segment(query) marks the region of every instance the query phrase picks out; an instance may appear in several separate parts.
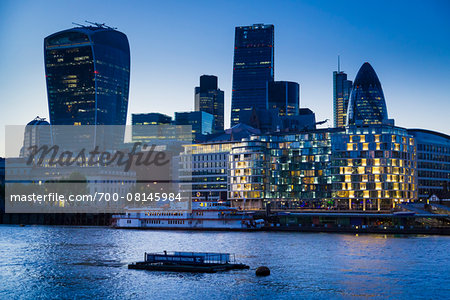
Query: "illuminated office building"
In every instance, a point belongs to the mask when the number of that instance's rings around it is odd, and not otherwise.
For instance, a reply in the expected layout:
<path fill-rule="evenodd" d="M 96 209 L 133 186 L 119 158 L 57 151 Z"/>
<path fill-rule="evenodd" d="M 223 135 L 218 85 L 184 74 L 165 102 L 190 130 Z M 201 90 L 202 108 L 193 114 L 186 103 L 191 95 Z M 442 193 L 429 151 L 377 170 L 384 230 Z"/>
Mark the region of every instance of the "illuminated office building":
<path fill-rule="evenodd" d="M 245 139 L 239 143 L 235 144 L 230 153 L 229 158 L 229 199 L 232 205 L 244 209 L 264 209 L 263 203 L 265 198 L 265 194 L 267 178 L 267 160 L 268 158 L 267 143 L 258 139 L 258 137 L 252 137 L 249 139 Z"/>
<path fill-rule="evenodd" d="M 235 144 L 231 150 L 229 158 L 229 198 L 234 206 L 243 207 L 247 209 L 263 209 L 268 203 L 272 209 L 305 209 L 374 210 L 389 210 L 399 203 L 417 200 L 416 163 L 415 144 L 414 139 L 405 129 L 388 125 L 372 125 L 370 126 L 354 126 L 343 129 L 324 129 L 308 131 L 295 134 L 275 134 L 252 137 Z"/>
<path fill-rule="evenodd" d="M 336 208 L 346 210 L 388 210 L 394 208 L 397 203 L 413 201 L 417 199 L 416 149 L 414 137 L 408 134 L 407 129 L 385 125 L 373 125 L 369 126 L 348 126 L 343 133 L 332 136 L 332 165 L 331 169 L 333 186 L 333 198 Z"/>
<path fill-rule="evenodd" d="M 93 135 L 96 139 L 95 143 L 107 147 L 123 141 L 124 129 L 117 129 L 105 132 L 96 125 L 125 125 L 127 115 L 130 73 L 130 49 L 126 35 L 112 28 L 102 25 L 82 26 L 58 32 L 45 38 L 44 43 L 45 69 L 50 120 L 51 125 L 95 125 Z M 82 137 L 75 137 L 71 139 L 75 145 L 81 141 Z M 65 142 L 71 142 L 64 139 L 67 133 L 57 135 Z"/>
<path fill-rule="evenodd" d="M 130 71 L 130 53 L 127 35 L 108 27 L 100 26 L 83 26 L 62 31 L 46 37 L 44 41 L 45 67 L 47 86 L 50 121 L 51 125 L 124 125 L 126 121 L 128 102 Z"/>
<path fill-rule="evenodd" d="M 450 136 L 445 134 L 433 131 L 421 129 L 408 129 L 408 133 L 415 137 L 417 148 L 417 167 L 418 189 L 418 199 L 424 201 L 428 199 L 433 195 L 435 195 L 440 199 L 450 199 Z"/>
<path fill-rule="evenodd" d="M 227 196 L 228 160 L 228 156 L 234 142 L 221 142 L 219 143 L 196 144 L 190 145 L 185 145 L 184 150 L 180 156 L 180 178 L 182 186 L 182 190 L 192 189 L 192 201 L 217 201 L 224 202 L 228 201 Z M 182 182 L 189 179 L 189 183 L 185 184 Z"/>
<path fill-rule="evenodd" d="M 200 86 L 195 88 L 195 111 L 203 111 L 213 115 L 214 117 L 214 132 L 219 132 L 224 130 L 224 92 L 219 89 L 218 90 L 217 77 L 212 75 L 202 75 L 200 78 Z"/>
<path fill-rule="evenodd" d="M 274 25 L 256 24 L 250 26 L 241 26 L 235 28 L 235 41 L 233 71 L 232 96 L 231 127 L 239 123 L 240 112 L 244 110 L 259 109 L 266 109 L 266 103 L 267 83 L 274 81 Z"/>
<path fill-rule="evenodd" d="M 352 88 L 352 81 L 347 79 L 347 74 L 339 70 L 334 72 L 333 73 L 333 107 L 334 127 L 345 127 L 346 123 L 348 105 L 351 92 Z"/>

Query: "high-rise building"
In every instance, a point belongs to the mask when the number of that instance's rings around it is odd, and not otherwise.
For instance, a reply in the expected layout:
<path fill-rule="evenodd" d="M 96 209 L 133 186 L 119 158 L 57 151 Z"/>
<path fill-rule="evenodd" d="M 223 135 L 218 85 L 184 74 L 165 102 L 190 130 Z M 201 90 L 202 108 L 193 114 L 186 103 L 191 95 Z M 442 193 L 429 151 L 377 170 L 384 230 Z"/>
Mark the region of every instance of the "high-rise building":
<path fill-rule="evenodd" d="M 130 53 L 128 41 L 126 35 L 109 27 L 99 25 L 97 26 L 82 26 L 58 32 L 45 38 L 44 43 L 45 67 L 50 118 L 50 124 L 55 125 L 124 125 L 126 121 L 128 102 L 130 71 Z"/>
<path fill-rule="evenodd" d="M 347 120 L 347 125 L 384 124 L 388 122 L 388 115 L 382 87 L 377 75 L 371 65 L 367 62 L 365 62 L 358 72 L 354 82 L 349 102 Z"/>
<path fill-rule="evenodd" d="M 215 123 L 214 130 L 215 132 L 224 131 L 224 92 L 219 89 L 218 90 L 217 77 L 212 75 L 202 75 L 200 78 L 200 86 L 195 88 L 195 111 L 203 111 L 213 115 Z"/>
<path fill-rule="evenodd" d="M 295 82 L 281 81 L 274 81 L 268 83 L 267 97 L 267 109 L 278 109 L 280 116 L 293 116 L 299 114 L 299 102 L 300 104 L 299 95 L 299 84 Z"/>
<path fill-rule="evenodd" d="M 347 79 L 347 74 L 341 71 L 339 63 L 338 64 L 338 71 L 333 71 L 333 109 L 334 123 L 334 127 L 345 127 L 346 123 L 348 104 L 352 88 L 352 81 Z"/>
<path fill-rule="evenodd" d="M 231 127 L 239 123 L 239 118 L 241 110 L 262 109 L 266 109 L 267 89 L 267 84 L 274 80 L 274 25 L 257 24 L 250 26 L 241 26 L 235 28 L 235 41 L 233 71 L 232 96 Z"/>

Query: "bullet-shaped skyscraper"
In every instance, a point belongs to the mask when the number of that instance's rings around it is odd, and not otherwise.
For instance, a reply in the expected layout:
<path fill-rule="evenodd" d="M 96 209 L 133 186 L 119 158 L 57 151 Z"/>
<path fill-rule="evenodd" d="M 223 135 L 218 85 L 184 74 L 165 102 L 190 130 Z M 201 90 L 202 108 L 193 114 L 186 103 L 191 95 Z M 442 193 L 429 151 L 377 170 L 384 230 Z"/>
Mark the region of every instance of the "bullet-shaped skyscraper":
<path fill-rule="evenodd" d="M 262 109 L 266 109 L 267 88 L 268 82 L 274 81 L 274 25 L 256 24 L 250 26 L 241 26 L 235 28 L 235 41 L 233 71 L 232 96 L 231 127 L 239 123 L 239 118 L 241 110 Z"/>
<path fill-rule="evenodd" d="M 356 125 L 379 124 L 389 123 L 386 104 L 381 84 L 376 73 L 372 67 L 367 61 L 361 67 L 357 74 L 353 86 L 349 102 L 347 118 L 347 125 Z"/>

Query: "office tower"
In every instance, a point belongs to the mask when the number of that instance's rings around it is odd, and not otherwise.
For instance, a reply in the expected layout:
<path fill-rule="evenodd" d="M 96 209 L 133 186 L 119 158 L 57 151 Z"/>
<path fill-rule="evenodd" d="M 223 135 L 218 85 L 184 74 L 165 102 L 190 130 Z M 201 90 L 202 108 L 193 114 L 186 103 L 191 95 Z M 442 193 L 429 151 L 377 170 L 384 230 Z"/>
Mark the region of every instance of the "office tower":
<path fill-rule="evenodd" d="M 130 71 L 130 52 L 127 36 L 122 33 L 104 25 L 96 24 L 93 26 L 82 26 L 58 32 L 45 38 L 44 43 L 45 67 L 50 119 L 50 124 L 55 125 L 125 125 L 126 121 L 128 102 Z M 105 133 L 104 128 L 100 129 L 95 126 L 92 131 L 97 144 L 109 144 L 123 140 L 123 132 Z"/>
<path fill-rule="evenodd" d="M 338 71 L 333 71 L 333 109 L 334 123 L 334 127 L 344 127 L 346 124 L 347 113 L 348 107 L 349 98 L 351 93 L 352 87 L 352 81 L 347 79 L 347 74 L 340 70 L 340 62 L 338 56 Z"/>
<path fill-rule="evenodd" d="M 206 112 L 213 115 L 215 123 L 214 132 L 224 131 L 224 92 L 219 89 L 218 90 L 217 77 L 212 75 L 202 75 L 200 78 L 200 86 L 195 88 L 195 111 L 201 111 Z"/>
<path fill-rule="evenodd" d="M 415 139 L 417 151 L 416 150 L 417 164 L 416 170 L 418 181 L 418 196 L 419 200 L 424 201 L 428 200 L 431 196 L 435 195 L 440 199 L 450 199 L 450 136 L 446 134 L 429 130 L 421 129 L 408 129 L 408 134 L 412 135 Z"/>
<path fill-rule="evenodd" d="M 377 210 L 388 211 L 394 208 L 401 202 L 411 202 L 417 200 L 416 169 L 415 144 L 413 136 L 408 133 L 406 129 L 385 124 L 366 124 L 362 126 L 351 126 L 337 130 L 341 130 L 340 134 L 331 136 L 331 159 L 332 197 L 336 208 L 347 210 Z"/>
<path fill-rule="evenodd" d="M 274 81 L 268 83 L 267 99 L 267 109 L 278 109 L 280 116 L 293 116 L 299 114 L 299 84 L 295 82 L 281 81 Z"/>
<path fill-rule="evenodd" d="M 20 151 L 20 157 L 28 157 L 32 153 L 33 147 L 49 146 L 50 148 L 51 142 L 51 136 L 49 123 L 43 118 L 37 117 L 28 123 L 25 128 L 24 135 L 23 147 Z"/>
<path fill-rule="evenodd" d="M 193 139 L 197 141 L 204 135 L 212 134 L 214 126 L 214 115 L 201 111 L 194 111 L 192 112 L 175 112 L 175 125 L 188 125 L 192 126 L 192 131 Z"/>
<path fill-rule="evenodd" d="M 239 118 L 241 110 L 262 109 L 266 109 L 267 84 L 274 80 L 274 25 L 255 24 L 251 26 L 241 26 L 235 28 L 235 41 L 233 71 L 232 96 L 231 127 L 239 123 Z"/>
<path fill-rule="evenodd" d="M 347 120 L 347 125 L 379 124 L 388 123 L 388 117 L 386 104 L 381 84 L 372 66 L 367 62 L 365 62 L 358 72 L 354 82 L 349 102 Z"/>

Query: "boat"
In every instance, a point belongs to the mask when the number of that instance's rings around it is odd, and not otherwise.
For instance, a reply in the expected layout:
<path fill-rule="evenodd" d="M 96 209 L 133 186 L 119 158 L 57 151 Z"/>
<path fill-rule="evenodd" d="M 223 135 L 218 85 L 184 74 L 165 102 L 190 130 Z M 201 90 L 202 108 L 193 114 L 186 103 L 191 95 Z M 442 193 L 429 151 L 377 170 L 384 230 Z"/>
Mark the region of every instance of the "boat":
<path fill-rule="evenodd" d="M 209 201 L 207 202 L 192 202 L 192 211 L 171 209 L 137 208 L 132 208 L 126 209 L 124 214 L 116 215 L 112 215 L 112 225 L 114 228 L 133 229 L 176 229 L 209 230 L 253 230 L 262 228 L 264 225 L 264 220 L 260 219 L 256 220 L 253 217 L 253 213 L 241 211 L 234 207 L 228 206 L 220 202 Z"/>
<path fill-rule="evenodd" d="M 128 269 L 135 269 L 155 271 L 195 272 L 202 273 L 214 273 L 220 271 L 224 271 L 238 269 L 249 269 L 249 266 L 241 263 L 236 263 L 235 256 L 229 253 L 216 253 L 194 252 L 169 252 L 165 251 L 161 253 L 144 253 L 144 261 L 140 262 L 136 262 L 128 265 Z"/>

